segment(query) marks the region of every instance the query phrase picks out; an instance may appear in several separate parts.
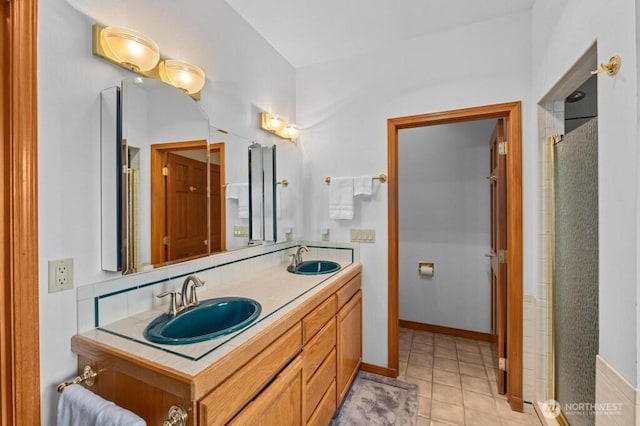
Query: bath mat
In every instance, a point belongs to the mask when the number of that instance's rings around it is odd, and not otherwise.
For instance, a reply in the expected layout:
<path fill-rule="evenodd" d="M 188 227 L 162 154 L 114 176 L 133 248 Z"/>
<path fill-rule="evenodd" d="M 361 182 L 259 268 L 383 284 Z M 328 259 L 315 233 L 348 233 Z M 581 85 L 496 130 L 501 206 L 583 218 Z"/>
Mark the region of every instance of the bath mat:
<path fill-rule="evenodd" d="M 332 419 L 331 426 L 363 425 L 372 426 L 411 426 L 416 425 L 417 421 L 418 398 L 417 385 L 378 375 L 360 371 L 356 377 L 342 404 Z"/>

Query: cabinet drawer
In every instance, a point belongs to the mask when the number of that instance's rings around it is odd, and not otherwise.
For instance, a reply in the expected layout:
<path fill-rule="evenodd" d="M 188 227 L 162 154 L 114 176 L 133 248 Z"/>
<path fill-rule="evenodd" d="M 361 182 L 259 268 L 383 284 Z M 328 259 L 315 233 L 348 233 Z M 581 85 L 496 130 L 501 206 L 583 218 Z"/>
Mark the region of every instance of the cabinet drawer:
<path fill-rule="evenodd" d="M 359 274 L 353 278 L 338 290 L 336 293 L 338 308 L 339 309 L 349 301 L 356 292 L 360 289 L 361 285 L 361 275 Z"/>
<path fill-rule="evenodd" d="M 314 411 L 319 402 L 326 392 L 327 389 L 330 384 L 335 381 L 336 373 L 336 350 L 334 348 L 327 357 L 309 381 L 305 388 L 305 414 L 304 419 L 308 419 Z"/>
<path fill-rule="evenodd" d="M 289 361 L 299 353 L 301 348 L 301 325 L 299 322 L 261 352 L 205 397 L 201 401 L 199 405 L 199 415 L 200 425 L 213 425 L 223 424 L 228 421 L 275 377 Z"/>
<path fill-rule="evenodd" d="M 303 351 L 303 367 L 305 382 L 308 382 L 320 365 L 334 347 L 336 342 L 336 321 L 334 316 L 325 326 L 311 341 L 304 346 Z"/>
<path fill-rule="evenodd" d="M 337 311 L 336 300 L 335 296 L 332 295 L 310 313 L 303 318 L 303 331 L 304 343 L 308 342 L 324 325 L 329 319 L 335 315 Z"/>
<path fill-rule="evenodd" d="M 316 409 L 307 423 L 308 426 L 325 426 L 329 424 L 334 414 L 337 407 L 336 392 L 336 382 L 334 380 L 326 391 Z"/>
<path fill-rule="evenodd" d="M 242 410 L 229 424 L 233 426 L 247 425 L 278 426 L 284 425 L 291 426 L 301 425 L 301 397 L 302 393 L 301 360 L 299 356 L 253 401 Z"/>

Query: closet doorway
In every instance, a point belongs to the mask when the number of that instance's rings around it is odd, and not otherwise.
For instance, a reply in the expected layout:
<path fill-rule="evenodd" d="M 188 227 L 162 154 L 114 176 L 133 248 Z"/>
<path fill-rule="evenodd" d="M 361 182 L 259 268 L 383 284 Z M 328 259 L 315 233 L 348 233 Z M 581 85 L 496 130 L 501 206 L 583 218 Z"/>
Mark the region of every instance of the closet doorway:
<path fill-rule="evenodd" d="M 521 107 L 520 102 L 509 103 L 405 117 L 388 119 L 389 189 L 388 211 L 389 223 L 389 322 L 388 327 L 389 369 L 397 373 L 399 366 L 399 272 L 400 268 L 399 243 L 399 167 L 398 136 L 399 130 L 446 124 L 463 123 L 491 119 L 495 122 L 500 122 L 499 118 L 504 118 L 505 124 L 504 132 L 507 142 L 498 149 L 506 149 L 504 172 L 507 184 L 505 194 L 508 207 L 506 214 L 506 245 L 509 249 L 504 251 L 504 260 L 506 264 L 506 294 L 503 315 L 497 315 L 498 324 L 494 323 L 492 332 L 498 340 L 506 341 L 504 353 L 508 367 L 505 392 L 512 409 L 521 411 L 523 406 L 522 393 L 522 204 L 521 171 Z M 487 137 L 486 146 L 487 169 L 489 169 L 489 153 L 490 145 Z M 503 320 L 503 332 L 496 328 Z M 497 141 L 495 149 L 502 141 Z M 485 195 L 489 200 L 489 190 Z"/>

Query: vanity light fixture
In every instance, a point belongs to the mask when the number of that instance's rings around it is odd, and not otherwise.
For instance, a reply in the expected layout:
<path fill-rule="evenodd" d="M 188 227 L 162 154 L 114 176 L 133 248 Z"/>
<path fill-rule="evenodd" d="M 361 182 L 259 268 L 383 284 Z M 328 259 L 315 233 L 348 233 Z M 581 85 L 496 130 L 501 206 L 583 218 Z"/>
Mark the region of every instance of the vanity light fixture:
<path fill-rule="evenodd" d="M 154 68 L 157 64 L 160 58 L 159 47 L 154 41 L 140 33 L 126 28 L 116 27 L 105 27 L 100 32 L 99 43 L 106 57 L 126 68 L 136 72 L 145 72 Z"/>
<path fill-rule="evenodd" d="M 170 59 L 161 57 L 158 45 L 151 39 L 135 31 L 119 27 L 112 27 L 93 24 L 93 54 L 108 60 L 140 75 L 162 81 L 183 91 L 196 100 L 200 100 L 200 92 L 205 83 L 205 74 L 202 69 L 185 61 Z"/>
<path fill-rule="evenodd" d="M 264 130 L 285 139 L 296 142 L 298 135 L 298 129 L 296 125 L 285 121 L 284 119 L 277 115 L 263 112 L 261 114 L 261 122 L 260 127 Z"/>
<path fill-rule="evenodd" d="M 199 92 L 203 87 L 205 83 L 205 74 L 200 68 L 188 62 L 177 60 L 162 60 L 159 65 L 159 73 L 161 80 L 181 90 L 190 95 Z"/>

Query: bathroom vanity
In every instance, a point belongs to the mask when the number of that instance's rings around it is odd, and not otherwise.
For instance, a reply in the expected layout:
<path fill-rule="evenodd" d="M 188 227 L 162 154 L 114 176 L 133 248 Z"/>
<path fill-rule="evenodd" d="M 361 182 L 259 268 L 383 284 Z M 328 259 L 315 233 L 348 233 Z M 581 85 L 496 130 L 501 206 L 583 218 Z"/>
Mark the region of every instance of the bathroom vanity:
<path fill-rule="evenodd" d="M 362 350 L 362 320 L 361 265 L 353 262 L 319 283 L 294 301 L 283 306 L 256 325 L 229 340 L 197 359 L 186 359 L 141 342 L 98 330 L 74 336 L 71 343 L 72 349 L 78 356 L 79 372 L 88 364 L 98 373 L 91 391 L 143 417 L 149 425 L 159 425 L 165 421 L 172 406 L 181 406 L 188 413 L 187 425 L 251 424 L 276 425 L 327 425 L 346 393 L 360 366 Z M 310 277 L 278 275 L 282 290 Z"/>

